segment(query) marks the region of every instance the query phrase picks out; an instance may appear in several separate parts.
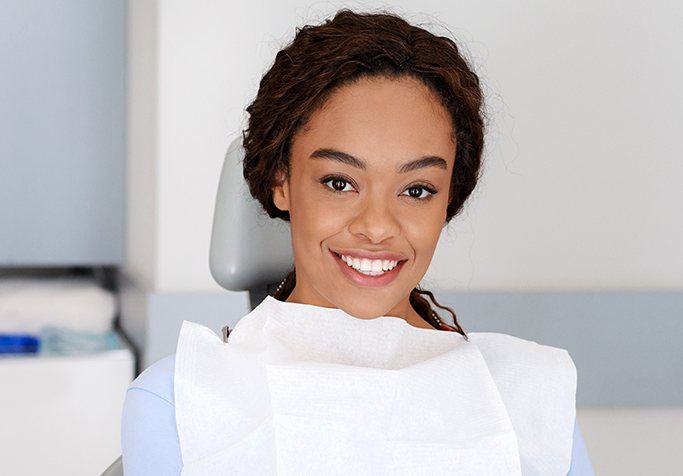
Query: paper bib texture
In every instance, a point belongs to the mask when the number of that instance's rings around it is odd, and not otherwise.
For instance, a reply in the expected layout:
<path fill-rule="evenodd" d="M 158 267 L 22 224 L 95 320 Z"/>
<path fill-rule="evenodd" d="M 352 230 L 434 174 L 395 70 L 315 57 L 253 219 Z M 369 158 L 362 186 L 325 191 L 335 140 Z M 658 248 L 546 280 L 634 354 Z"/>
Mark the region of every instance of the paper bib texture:
<path fill-rule="evenodd" d="M 569 470 L 575 410 L 576 370 L 567 351 L 502 334 L 472 332 L 468 343 L 459 333 L 416 328 L 397 317 L 385 316 L 369 320 L 355 318 L 341 310 L 279 301 L 269 296 L 238 323 L 226 343 L 206 327 L 184 320 L 179 339 L 174 374 L 176 419 L 185 475 L 446 475 L 566 475 Z"/>

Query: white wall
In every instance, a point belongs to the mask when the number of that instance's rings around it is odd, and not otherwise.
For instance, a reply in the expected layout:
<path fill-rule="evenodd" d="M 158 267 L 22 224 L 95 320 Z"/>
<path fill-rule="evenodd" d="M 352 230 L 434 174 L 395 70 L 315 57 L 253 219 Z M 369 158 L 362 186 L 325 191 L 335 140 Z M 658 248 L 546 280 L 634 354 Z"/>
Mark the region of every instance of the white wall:
<path fill-rule="evenodd" d="M 158 155 L 158 124 L 159 120 L 158 101 L 159 78 L 157 65 L 158 61 L 158 11 L 156 1 L 128 1 L 127 68 L 127 115 L 126 120 L 127 138 L 126 197 L 125 270 L 128 276 L 145 289 L 153 289 L 156 284 L 158 255 L 157 215 L 160 204 L 157 193 L 159 179 L 157 163 L 164 159 Z"/>
<path fill-rule="evenodd" d="M 683 286 L 683 222 L 679 205 L 683 202 L 683 139 L 679 129 L 683 103 L 682 31 L 678 26 L 683 17 L 681 4 L 592 1 L 549 3 L 529 1 L 449 2 L 424 0 L 392 2 L 393 10 L 436 31 L 447 25 L 473 57 L 487 89 L 491 122 L 484 178 L 464 214 L 453 221 L 438 248 L 425 284 L 436 290 L 680 290 Z M 129 269 L 137 269 L 160 292 L 218 291 L 209 273 L 208 252 L 214 198 L 224 150 L 245 124 L 244 108 L 254 98 L 260 78 L 298 25 L 318 22 L 341 6 L 385 6 L 376 2 L 320 2 L 311 7 L 306 1 L 258 2 L 131 1 L 131 10 L 143 10 L 143 17 L 130 22 L 133 30 L 144 29 L 143 18 L 156 33 L 145 41 L 157 54 L 131 75 L 155 74 L 148 90 L 135 96 L 129 130 L 133 176 L 130 203 Z M 144 16 L 145 9 L 157 15 Z"/>
<path fill-rule="evenodd" d="M 683 423 L 683 406 L 636 407 L 624 406 L 616 406 L 604 407 L 585 407 L 577 409 L 577 418 L 589 455 L 595 473 L 600 476 L 641 476 L 645 475 L 676 476 L 683 474 L 683 464 L 680 457 L 681 439 L 681 430 Z"/>

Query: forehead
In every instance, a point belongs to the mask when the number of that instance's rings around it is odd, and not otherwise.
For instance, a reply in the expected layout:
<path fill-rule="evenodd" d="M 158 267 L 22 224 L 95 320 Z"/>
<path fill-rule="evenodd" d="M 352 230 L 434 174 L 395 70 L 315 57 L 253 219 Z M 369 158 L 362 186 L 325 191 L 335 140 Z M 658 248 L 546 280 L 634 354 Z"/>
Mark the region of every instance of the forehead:
<path fill-rule="evenodd" d="M 455 153 L 454 132 L 450 116 L 435 93 L 421 81 L 411 77 L 391 78 L 362 78 L 357 82 L 345 85 L 333 92 L 324 105 L 313 113 L 305 128 L 298 134 L 293 144 L 295 155 L 306 155 L 319 147 L 328 147 L 363 156 L 370 162 L 402 161 L 407 158 L 428 154 L 437 155 L 453 162 Z"/>

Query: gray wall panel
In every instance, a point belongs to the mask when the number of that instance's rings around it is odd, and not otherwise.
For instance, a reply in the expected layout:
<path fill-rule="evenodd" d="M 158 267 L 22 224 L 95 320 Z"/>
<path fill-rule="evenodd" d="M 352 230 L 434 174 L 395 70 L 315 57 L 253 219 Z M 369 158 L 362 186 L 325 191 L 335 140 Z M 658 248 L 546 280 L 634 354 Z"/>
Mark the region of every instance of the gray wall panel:
<path fill-rule="evenodd" d="M 125 0 L 98 2 L 84 0 L 58 1 L 12 0 L 3 2 L 0 18 L 0 178 L 0 265 L 20 265 L 120 264 L 123 258 L 125 132 Z"/>
<path fill-rule="evenodd" d="M 581 405 L 662 405 L 683 403 L 683 292 L 603 292 L 511 293 L 444 293 L 436 296 L 440 303 L 449 306 L 455 311 L 462 326 L 468 332 L 503 332 L 543 344 L 567 349 L 577 367 L 578 377 L 577 403 Z"/>

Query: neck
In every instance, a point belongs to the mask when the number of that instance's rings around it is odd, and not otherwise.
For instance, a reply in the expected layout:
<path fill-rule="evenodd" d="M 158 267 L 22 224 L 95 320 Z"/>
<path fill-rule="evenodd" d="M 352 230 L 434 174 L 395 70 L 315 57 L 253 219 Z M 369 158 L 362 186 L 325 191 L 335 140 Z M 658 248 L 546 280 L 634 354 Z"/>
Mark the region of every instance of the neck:
<path fill-rule="evenodd" d="M 410 303 L 410 295 L 408 295 L 389 311 L 382 315 L 397 317 L 403 319 L 410 325 L 417 328 L 434 329 L 434 327 L 422 318 L 415 310 Z M 314 299 L 301 295 L 303 294 L 296 285 L 285 301 L 304 304 L 308 304 L 331 308 L 344 308 L 325 301 L 324 303 L 322 299 Z M 364 317 L 365 318 L 372 318 L 380 316 Z M 352 314 L 344 309 L 347 313 Z"/>

